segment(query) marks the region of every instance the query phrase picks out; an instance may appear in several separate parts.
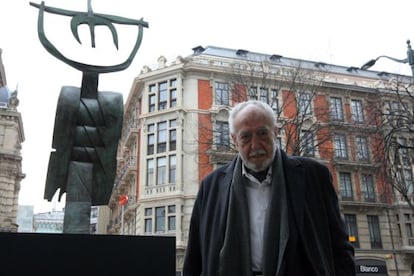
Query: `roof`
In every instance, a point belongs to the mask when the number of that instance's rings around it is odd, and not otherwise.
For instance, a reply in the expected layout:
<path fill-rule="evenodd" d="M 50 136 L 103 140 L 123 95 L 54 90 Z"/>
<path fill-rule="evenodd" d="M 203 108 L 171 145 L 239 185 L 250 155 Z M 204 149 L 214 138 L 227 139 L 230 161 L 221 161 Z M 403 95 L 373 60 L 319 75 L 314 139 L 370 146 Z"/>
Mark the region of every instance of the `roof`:
<path fill-rule="evenodd" d="M 213 46 L 207 46 L 206 48 L 199 46 L 192 49 L 193 51 L 193 55 L 207 55 L 220 57 L 222 58 L 237 59 L 254 62 L 264 62 L 266 61 L 272 64 L 289 67 L 309 69 L 318 69 L 327 71 L 331 73 L 336 73 L 355 77 L 357 76 L 365 78 L 380 79 L 387 78 L 393 76 L 397 76 L 409 82 L 412 80 L 412 76 L 402 75 L 385 72 L 382 72 L 370 70 L 363 70 L 357 67 L 349 67 L 320 62 L 291 58 L 276 54 L 266 54 L 253 52 L 243 49 L 232 49 Z"/>

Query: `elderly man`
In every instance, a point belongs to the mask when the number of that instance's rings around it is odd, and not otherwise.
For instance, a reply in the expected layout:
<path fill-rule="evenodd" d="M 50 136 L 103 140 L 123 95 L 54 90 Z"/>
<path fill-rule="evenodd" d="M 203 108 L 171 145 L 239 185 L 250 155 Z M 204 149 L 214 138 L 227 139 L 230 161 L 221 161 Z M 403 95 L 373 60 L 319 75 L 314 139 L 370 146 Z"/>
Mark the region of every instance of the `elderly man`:
<path fill-rule="evenodd" d="M 340 212 L 337 196 L 332 183 L 331 175 L 326 166 L 312 159 L 300 157 L 291 157 L 277 147 L 276 142 L 277 130 L 275 117 L 272 109 L 266 104 L 259 101 L 248 101 L 237 104 L 230 113 L 229 122 L 231 136 L 239 154 L 231 163 L 214 171 L 202 181 L 193 210 L 190 227 L 189 239 L 184 262 L 184 275 L 223 276 L 243 276 L 262 275 L 266 276 L 323 275 L 330 276 L 355 275 L 353 256 L 354 250 L 350 244 Z"/>

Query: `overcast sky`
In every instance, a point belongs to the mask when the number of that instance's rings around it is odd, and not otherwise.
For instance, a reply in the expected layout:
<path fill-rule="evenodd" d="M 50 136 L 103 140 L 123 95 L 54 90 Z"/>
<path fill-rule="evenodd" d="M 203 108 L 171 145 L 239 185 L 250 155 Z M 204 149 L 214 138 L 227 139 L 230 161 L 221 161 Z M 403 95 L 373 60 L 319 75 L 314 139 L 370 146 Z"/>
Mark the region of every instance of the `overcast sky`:
<path fill-rule="evenodd" d="M 158 57 L 162 55 L 171 61 L 177 57 L 190 55 L 193 47 L 209 45 L 285 56 L 348 66 L 360 66 L 370 59 L 383 54 L 401 59 L 406 57 L 406 39 L 414 39 L 414 2 L 403 0 L 384 1 L 370 0 L 349 0 L 345 1 L 331 0 L 258 0 L 254 1 L 236 0 L 213 0 L 207 1 L 173 0 L 96 0 L 92 2 L 93 12 L 116 15 L 133 19 L 143 19 L 148 22 L 149 28 L 145 29 L 142 44 L 131 66 L 124 71 L 100 75 L 99 90 L 121 92 L 126 100 L 134 77 L 139 74 L 143 66 L 155 64 Z M 40 44 L 37 34 L 37 23 L 38 9 L 30 6 L 29 1 L 15 0 L 0 0 L 0 44 L 8 85 L 12 91 L 18 87 L 19 109 L 22 115 L 26 140 L 23 144 L 23 172 L 27 177 L 22 181 L 19 203 L 23 205 L 35 205 L 35 212 L 50 211 L 55 205 L 59 209 L 63 204 L 50 203 L 43 199 L 43 194 L 52 139 L 56 106 L 61 87 L 67 85 L 81 87 L 81 73 L 50 55 Z M 91 50 L 89 32 L 85 25 L 79 28 L 82 45 L 78 44 L 71 34 L 69 18 L 45 13 L 45 33 L 55 46 L 66 55 L 81 62 L 102 65 L 110 65 L 124 60 L 135 41 L 136 27 L 119 27 L 119 52 L 114 48 L 109 30 L 102 27 L 96 29 L 97 46 Z M 44 2 L 48 6 L 79 11 L 87 11 L 87 0 L 48 0 Z M 408 65 L 382 59 L 371 69 L 411 75 Z"/>

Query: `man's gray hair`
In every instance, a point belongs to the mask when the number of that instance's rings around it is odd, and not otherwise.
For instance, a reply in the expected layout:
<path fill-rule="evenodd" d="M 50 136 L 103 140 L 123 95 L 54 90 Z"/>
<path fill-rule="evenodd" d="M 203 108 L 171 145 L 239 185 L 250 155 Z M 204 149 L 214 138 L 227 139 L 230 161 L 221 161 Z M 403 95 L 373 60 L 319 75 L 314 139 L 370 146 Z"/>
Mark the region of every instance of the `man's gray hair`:
<path fill-rule="evenodd" d="M 255 100 L 248 100 L 250 101 L 241 102 L 236 104 L 231 110 L 229 114 L 229 118 L 228 120 L 230 132 L 230 134 L 235 134 L 234 124 L 234 120 L 239 112 L 245 108 L 249 106 L 253 105 L 258 107 L 264 111 L 268 117 L 272 119 L 273 126 L 272 127 L 276 126 L 277 121 L 273 110 L 267 103 L 261 101 Z"/>

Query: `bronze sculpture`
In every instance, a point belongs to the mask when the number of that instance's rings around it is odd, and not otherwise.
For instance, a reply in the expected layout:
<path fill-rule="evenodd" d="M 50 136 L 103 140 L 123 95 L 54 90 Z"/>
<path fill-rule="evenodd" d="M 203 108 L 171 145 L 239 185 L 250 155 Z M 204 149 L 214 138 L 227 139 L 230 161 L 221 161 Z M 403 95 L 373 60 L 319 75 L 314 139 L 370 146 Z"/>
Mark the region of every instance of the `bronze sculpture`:
<path fill-rule="evenodd" d="M 50 201 L 59 188 L 59 201 L 65 192 L 66 197 L 63 233 L 89 233 L 91 206 L 106 205 L 110 198 L 116 174 L 116 157 L 118 142 L 121 134 L 123 113 L 123 103 L 122 94 L 113 92 L 98 92 L 98 84 L 99 74 L 120 71 L 126 69 L 131 63 L 141 44 L 144 27 L 148 27 L 148 23 L 142 20 L 136 20 L 110 15 L 94 13 L 91 6 L 91 0 L 88 0 L 88 12 L 82 12 L 66 10 L 45 6 L 43 0 L 40 5 L 30 2 L 31 5 L 39 9 L 38 22 L 38 30 L 39 40 L 46 50 L 55 57 L 83 73 L 81 88 L 66 86 L 62 87 L 57 105 L 52 146 L 53 150 L 50 155 L 44 198 Z M 131 53 L 125 61 L 119 64 L 108 66 L 85 64 L 65 57 L 47 38 L 44 31 L 44 12 L 72 17 L 71 22 L 72 33 L 77 41 L 81 44 L 77 30 L 78 26 L 82 24 L 89 24 L 92 47 L 95 48 L 95 37 L 94 28 L 98 25 L 107 26 L 111 31 L 113 42 L 118 50 L 118 38 L 116 29 L 113 24 L 137 25 L 138 29 L 137 39 Z"/>

